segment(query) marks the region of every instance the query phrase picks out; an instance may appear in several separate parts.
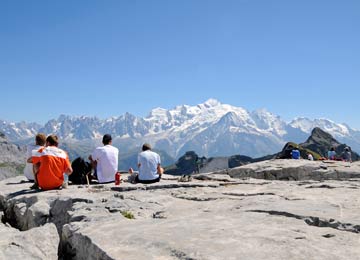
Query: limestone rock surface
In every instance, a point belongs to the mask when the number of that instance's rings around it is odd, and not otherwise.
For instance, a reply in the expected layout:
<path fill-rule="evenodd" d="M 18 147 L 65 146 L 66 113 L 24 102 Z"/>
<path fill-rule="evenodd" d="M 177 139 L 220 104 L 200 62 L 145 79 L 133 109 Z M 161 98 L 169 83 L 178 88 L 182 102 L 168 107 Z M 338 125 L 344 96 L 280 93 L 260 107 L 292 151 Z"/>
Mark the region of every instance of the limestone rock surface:
<path fill-rule="evenodd" d="M 59 237 L 56 228 L 54 224 L 46 224 L 43 226 L 31 229 L 23 232 L 0 223 L 0 259 L 58 259 L 58 251 Z"/>
<path fill-rule="evenodd" d="M 246 173 L 236 173 L 240 167 L 228 172 L 205 173 L 194 176 L 186 182 L 179 182 L 177 177 L 165 175 L 160 183 L 146 185 L 123 182 L 118 187 L 113 184 L 84 186 L 70 185 L 67 189 L 39 192 L 29 190 L 30 183 L 22 183 L 22 176 L 0 181 L 0 208 L 3 213 L 3 222 L 13 226 L 12 230 L 23 237 L 28 232 L 51 225 L 57 227 L 59 259 L 183 259 L 208 259 L 213 260 L 252 259 L 327 259 L 360 259 L 360 179 L 356 178 L 360 172 L 356 163 L 349 167 L 340 165 L 336 167 L 337 175 L 333 174 L 331 168 L 323 169 L 319 163 L 286 160 L 269 161 L 265 164 L 239 170 Z M 280 181 L 281 177 L 270 179 L 260 179 L 261 173 L 257 176 L 250 176 L 256 172 L 276 170 L 279 166 L 283 167 L 281 174 L 295 176 L 296 181 Z M 36 232 L 44 236 L 36 240 L 50 241 L 48 233 Z M 3 259 L 14 259 L 10 254 L 3 255 Z M 12 239 L 4 237 L 1 241 L 6 240 L 11 244 Z M 322 176 L 333 176 L 317 178 L 318 174 Z M 38 257 L 42 260 L 52 258 Z"/>
<path fill-rule="evenodd" d="M 219 173 L 227 174 L 234 178 L 244 178 L 249 177 L 261 179 L 280 180 L 324 180 L 333 179 L 337 180 L 353 178 L 360 178 L 360 162 L 353 162 L 353 163 L 338 161 L 311 161 L 302 159 L 298 160 L 288 159 L 275 159 L 250 164 L 230 169 L 223 170 L 218 172 Z"/>

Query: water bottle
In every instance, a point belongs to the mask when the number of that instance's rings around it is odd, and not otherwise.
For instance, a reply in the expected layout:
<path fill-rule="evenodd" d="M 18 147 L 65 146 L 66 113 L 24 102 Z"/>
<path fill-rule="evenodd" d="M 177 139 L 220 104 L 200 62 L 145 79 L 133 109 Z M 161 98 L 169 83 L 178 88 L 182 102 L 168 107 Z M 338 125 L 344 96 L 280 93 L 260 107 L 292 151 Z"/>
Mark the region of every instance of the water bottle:
<path fill-rule="evenodd" d="M 120 185 L 121 179 L 121 174 L 119 171 L 115 173 L 115 185 Z"/>

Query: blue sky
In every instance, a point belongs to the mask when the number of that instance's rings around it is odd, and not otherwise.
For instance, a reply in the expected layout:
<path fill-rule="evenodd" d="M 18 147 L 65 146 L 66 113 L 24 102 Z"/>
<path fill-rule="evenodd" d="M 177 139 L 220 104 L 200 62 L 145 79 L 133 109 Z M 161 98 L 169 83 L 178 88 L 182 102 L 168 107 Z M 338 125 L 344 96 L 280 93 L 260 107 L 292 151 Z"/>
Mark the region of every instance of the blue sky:
<path fill-rule="evenodd" d="M 249 110 L 264 108 L 286 120 L 299 116 L 314 118 L 326 117 L 340 123 L 344 122 L 360 130 L 360 118 L 357 114 L 360 97 L 360 1 L 356 0 L 194 0 L 75 0 L 50 1 L 46 0 L 0 0 L 0 84 L 1 90 L 0 119 L 11 121 L 45 122 L 62 114 L 96 116 L 103 118 L 120 115 L 129 112 L 138 116 L 146 116 L 151 109 L 156 107 L 171 108 L 181 104 L 196 105 L 210 98 Z"/>

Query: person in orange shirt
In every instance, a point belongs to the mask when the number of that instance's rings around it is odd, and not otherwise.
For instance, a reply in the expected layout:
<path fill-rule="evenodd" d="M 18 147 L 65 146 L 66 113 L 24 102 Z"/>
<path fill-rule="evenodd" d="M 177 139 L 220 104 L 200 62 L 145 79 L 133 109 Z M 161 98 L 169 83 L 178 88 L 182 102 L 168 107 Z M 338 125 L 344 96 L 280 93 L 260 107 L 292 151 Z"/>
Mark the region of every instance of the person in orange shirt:
<path fill-rule="evenodd" d="M 39 187 L 43 190 L 47 190 L 56 189 L 63 185 L 64 178 L 63 173 L 69 175 L 73 172 L 67 153 L 58 147 L 58 137 L 55 135 L 49 135 L 46 139 L 46 147 L 39 149 L 29 160 L 35 165 L 37 165 L 38 169 L 36 176 L 37 183 Z"/>

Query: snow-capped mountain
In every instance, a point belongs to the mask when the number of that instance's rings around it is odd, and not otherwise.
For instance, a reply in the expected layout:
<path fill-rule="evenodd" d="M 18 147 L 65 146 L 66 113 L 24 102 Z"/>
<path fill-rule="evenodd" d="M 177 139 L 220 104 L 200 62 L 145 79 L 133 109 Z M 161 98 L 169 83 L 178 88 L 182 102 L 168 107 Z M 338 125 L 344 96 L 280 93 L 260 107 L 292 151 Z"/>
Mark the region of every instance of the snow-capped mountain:
<path fill-rule="evenodd" d="M 172 109 L 154 108 L 145 118 L 137 117 L 129 113 L 116 117 L 105 119 L 84 116 L 76 117 L 63 115 L 56 119 L 50 120 L 43 127 L 35 124 L 1 122 L 0 131 L 4 132 L 10 140 L 17 142 L 31 138 L 38 132 L 55 133 L 66 143 L 76 143 L 94 141 L 98 143 L 104 133 L 112 134 L 115 144 L 122 150 L 129 150 L 138 149 L 143 142 L 151 142 L 158 150 L 163 150 L 174 157 L 179 157 L 187 151 L 193 150 L 198 154 L 206 156 L 224 156 L 236 154 L 241 154 L 254 157 L 267 155 L 279 151 L 287 141 L 304 142 L 314 127 L 319 127 L 332 135 L 340 141 L 348 144 L 355 150 L 360 151 L 360 131 L 355 130 L 344 124 L 339 124 L 327 119 L 318 119 L 312 120 L 305 118 L 297 118 L 289 123 L 283 121 L 280 117 L 262 109 L 250 112 L 243 108 L 221 103 L 214 99 L 210 99 L 205 102 L 195 106 L 181 105 Z"/>
<path fill-rule="evenodd" d="M 296 118 L 292 121 L 291 121 L 289 125 L 295 128 L 297 128 L 307 133 L 312 131 L 315 127 L 318 127 L 331 134 L 333 134 L 339 137 L 340 136 L 349 136 L 351 130 L 350 129 L 347 125 L 343 124 L 338 124 L 330 120 L 326 119 L 318 119 L 312 120 L 302 117 L 298 117 L 300 118 Z"/>
<path fill-rule="evenodd" d="M 31 137 L 33 137 L 42 126 L 40 124 L 34 123 L 29 123 L 23 122 L 15 123 L 11 122 L 3 121 L 0 120 L 0 132 L 4 133 L 6 137 L 10 140 L 14 141 L 15 140 L 20 140 L 25 139 Z"/>

